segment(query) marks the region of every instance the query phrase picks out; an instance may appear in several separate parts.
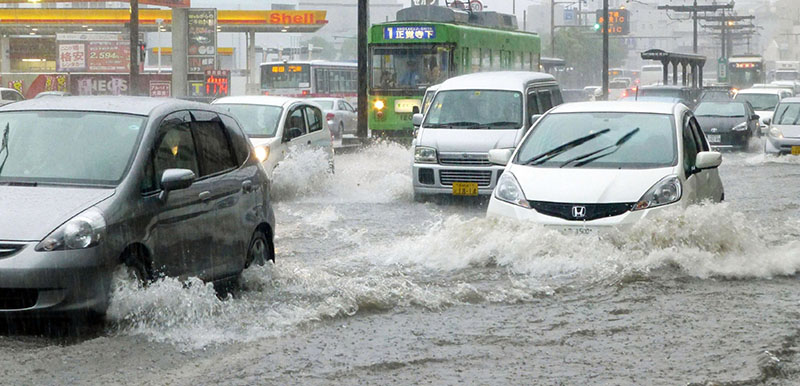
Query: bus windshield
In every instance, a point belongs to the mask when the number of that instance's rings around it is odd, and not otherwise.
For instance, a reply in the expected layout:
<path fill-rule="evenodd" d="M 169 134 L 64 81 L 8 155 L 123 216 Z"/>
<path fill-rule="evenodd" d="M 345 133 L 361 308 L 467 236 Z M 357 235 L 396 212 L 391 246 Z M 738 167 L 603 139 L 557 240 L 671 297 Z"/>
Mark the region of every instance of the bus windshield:
<path fill-rule="evenodd" d="M 296 64 L 276 64 L 272 65 L 262 65 L 262 89 L 268 90 L 273 89 L 300 88 L 310 88 L 310 74 L 309 65 L 305 64 L 300 65 Z"/>
<path fill-rule="evenodd" d="M 417 89 L 440 83 L 447 78 L 450 71 L 450 48 L 442 46 L 418 46 L 410 47 L 381 46 L 372 48 L 372 74 L 371 87 L 377 89 Z"/>

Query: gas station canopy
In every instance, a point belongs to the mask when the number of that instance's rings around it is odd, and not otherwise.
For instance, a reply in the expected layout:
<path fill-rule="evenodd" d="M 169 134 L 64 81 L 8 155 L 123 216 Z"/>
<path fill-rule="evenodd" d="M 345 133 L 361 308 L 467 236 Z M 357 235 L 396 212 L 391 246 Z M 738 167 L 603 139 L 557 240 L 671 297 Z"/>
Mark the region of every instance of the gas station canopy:
<path fill-rule="evenodd" d="M 129 9 L 15 9 L 0 9 L 0 30 L 4 34 L 35 35 L 52 35 L 58 33 L 84 31 L 119 31 L 130 19 Z M 218 10 L 218 32 L 255 32 L 259 33 L 280 32 L 315 32 L 327 24 L 326 11 L 310 10 L 279 10 L 259 11 L 237 10 Z M 143 32 L 157 32 L 160 23 L 166 31 L 170 30 L 172 14 L 171 10 L 151 9 L 139 9 L 139 29 Z"/>

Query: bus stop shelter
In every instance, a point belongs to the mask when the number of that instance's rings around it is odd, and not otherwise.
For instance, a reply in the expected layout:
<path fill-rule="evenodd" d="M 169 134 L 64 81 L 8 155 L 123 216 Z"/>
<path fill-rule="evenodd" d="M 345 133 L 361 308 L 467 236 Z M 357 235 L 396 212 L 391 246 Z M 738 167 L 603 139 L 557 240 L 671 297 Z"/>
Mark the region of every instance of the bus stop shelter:
<path fill-rule="evenodd" d="M 663 67 L 663 85 L 670 85 L 669 76 L 670 66 L 672 69 L 672 85 L 679 85 L 679 80 L 678 76 L 679 70 L 679 65 L 681 68 L 682 76 L 680 85 L 703 89 L 703 69 L 707 57 L 700 55 L 668 52 L 656 49 L 652 49 L 641 53 L 642 60 L 651 60 L 660 62 Z M 689 83 L 689 74 L 691 77 L 691 83 Z"/>

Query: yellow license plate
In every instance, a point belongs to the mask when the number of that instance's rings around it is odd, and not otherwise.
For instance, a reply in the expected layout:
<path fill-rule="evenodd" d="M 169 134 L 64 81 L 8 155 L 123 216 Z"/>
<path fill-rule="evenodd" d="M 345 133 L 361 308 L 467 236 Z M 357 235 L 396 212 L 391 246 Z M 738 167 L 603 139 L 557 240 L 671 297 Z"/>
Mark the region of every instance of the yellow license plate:
<path fill-rule="evenodd" d="M 452 188 L 452 194 L 462 196 L 478 196 L 478 183 L 460 182 L 454 182 Z"/>
<path fill-rule="evenodd" d="M 792 146 L 791 149 L 791 154 L 794 155 L 800 155 L 800 146 Z"/>

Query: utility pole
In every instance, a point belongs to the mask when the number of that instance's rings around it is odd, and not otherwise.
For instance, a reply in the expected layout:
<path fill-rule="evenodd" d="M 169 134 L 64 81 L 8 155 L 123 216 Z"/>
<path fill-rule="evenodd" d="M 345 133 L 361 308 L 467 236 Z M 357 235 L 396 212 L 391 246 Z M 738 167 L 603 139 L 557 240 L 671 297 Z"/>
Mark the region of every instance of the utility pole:
<path fill-rule="evenodd" d="M 555 0 L 551 0 L 550 15 L 550 24 L 551 56 L 555 58 L 555 16 L 554 9 L 556 2 Z"/>
<path fill-rule="evenodd" d="M 358 115 L 357 136 L 362 139 L 367 137 L 368 133 L 368 126 L 367 122 L 368 116 L 368 101 L 367 97 L 368 75 L 367 60 L 368 62 L 367 43 L 367 37 L 369 18 L 368 0 L 358 0 L 358 21 L 357 44 L 358 74 L 358 92 L 357 111 Z"/>
<path fill-rule="evenodd" d="M 138 0 L 130 0 L 130 66 L 129 95 L 138 95 L 139 60 L 139 11 Z"/>
<path fill-rule="evenodd" d="M 602 85 L 602 100 L 608 100 L 609 92 L 609 20 L 609 7 L 608 0 L 603 0 L 603 45 L 603 54 Z"/>
<path fill-rule="evenodd" d="M 746 16 L 726 15 L 724 9 L 721 16 L 704 16 L 700 17 L 701 20 L 713 22 L 720 22 L 720 25 L 701 25 L 704 28 L 719 32 L 712 32 L 712 34 L 721 36 L 721 57 L 726 58 L 732 54 L 732 34 L 735 33 L 739 35 L 754 34 L 757 26 L 752 23 L 746 24 L 738 24 L 739 21 L 752 20 L 756 18 L 751 15 Z"/>
<path fill-rule="evenodd" d="M 698 12 L 716 12 L 720 10 L 730 9 L 734 9 L 734 3 L 732 0 L 729 4 L 698 5 L 696 0 L 694 1 L 692 6 L 673 6 L 669 5 L 659 6 L 656 9 L 684 13 L 691 13 L 692 15 L 694 28 L 693 31 L 693 49 L 694 53 L 698 53 Z"/>

